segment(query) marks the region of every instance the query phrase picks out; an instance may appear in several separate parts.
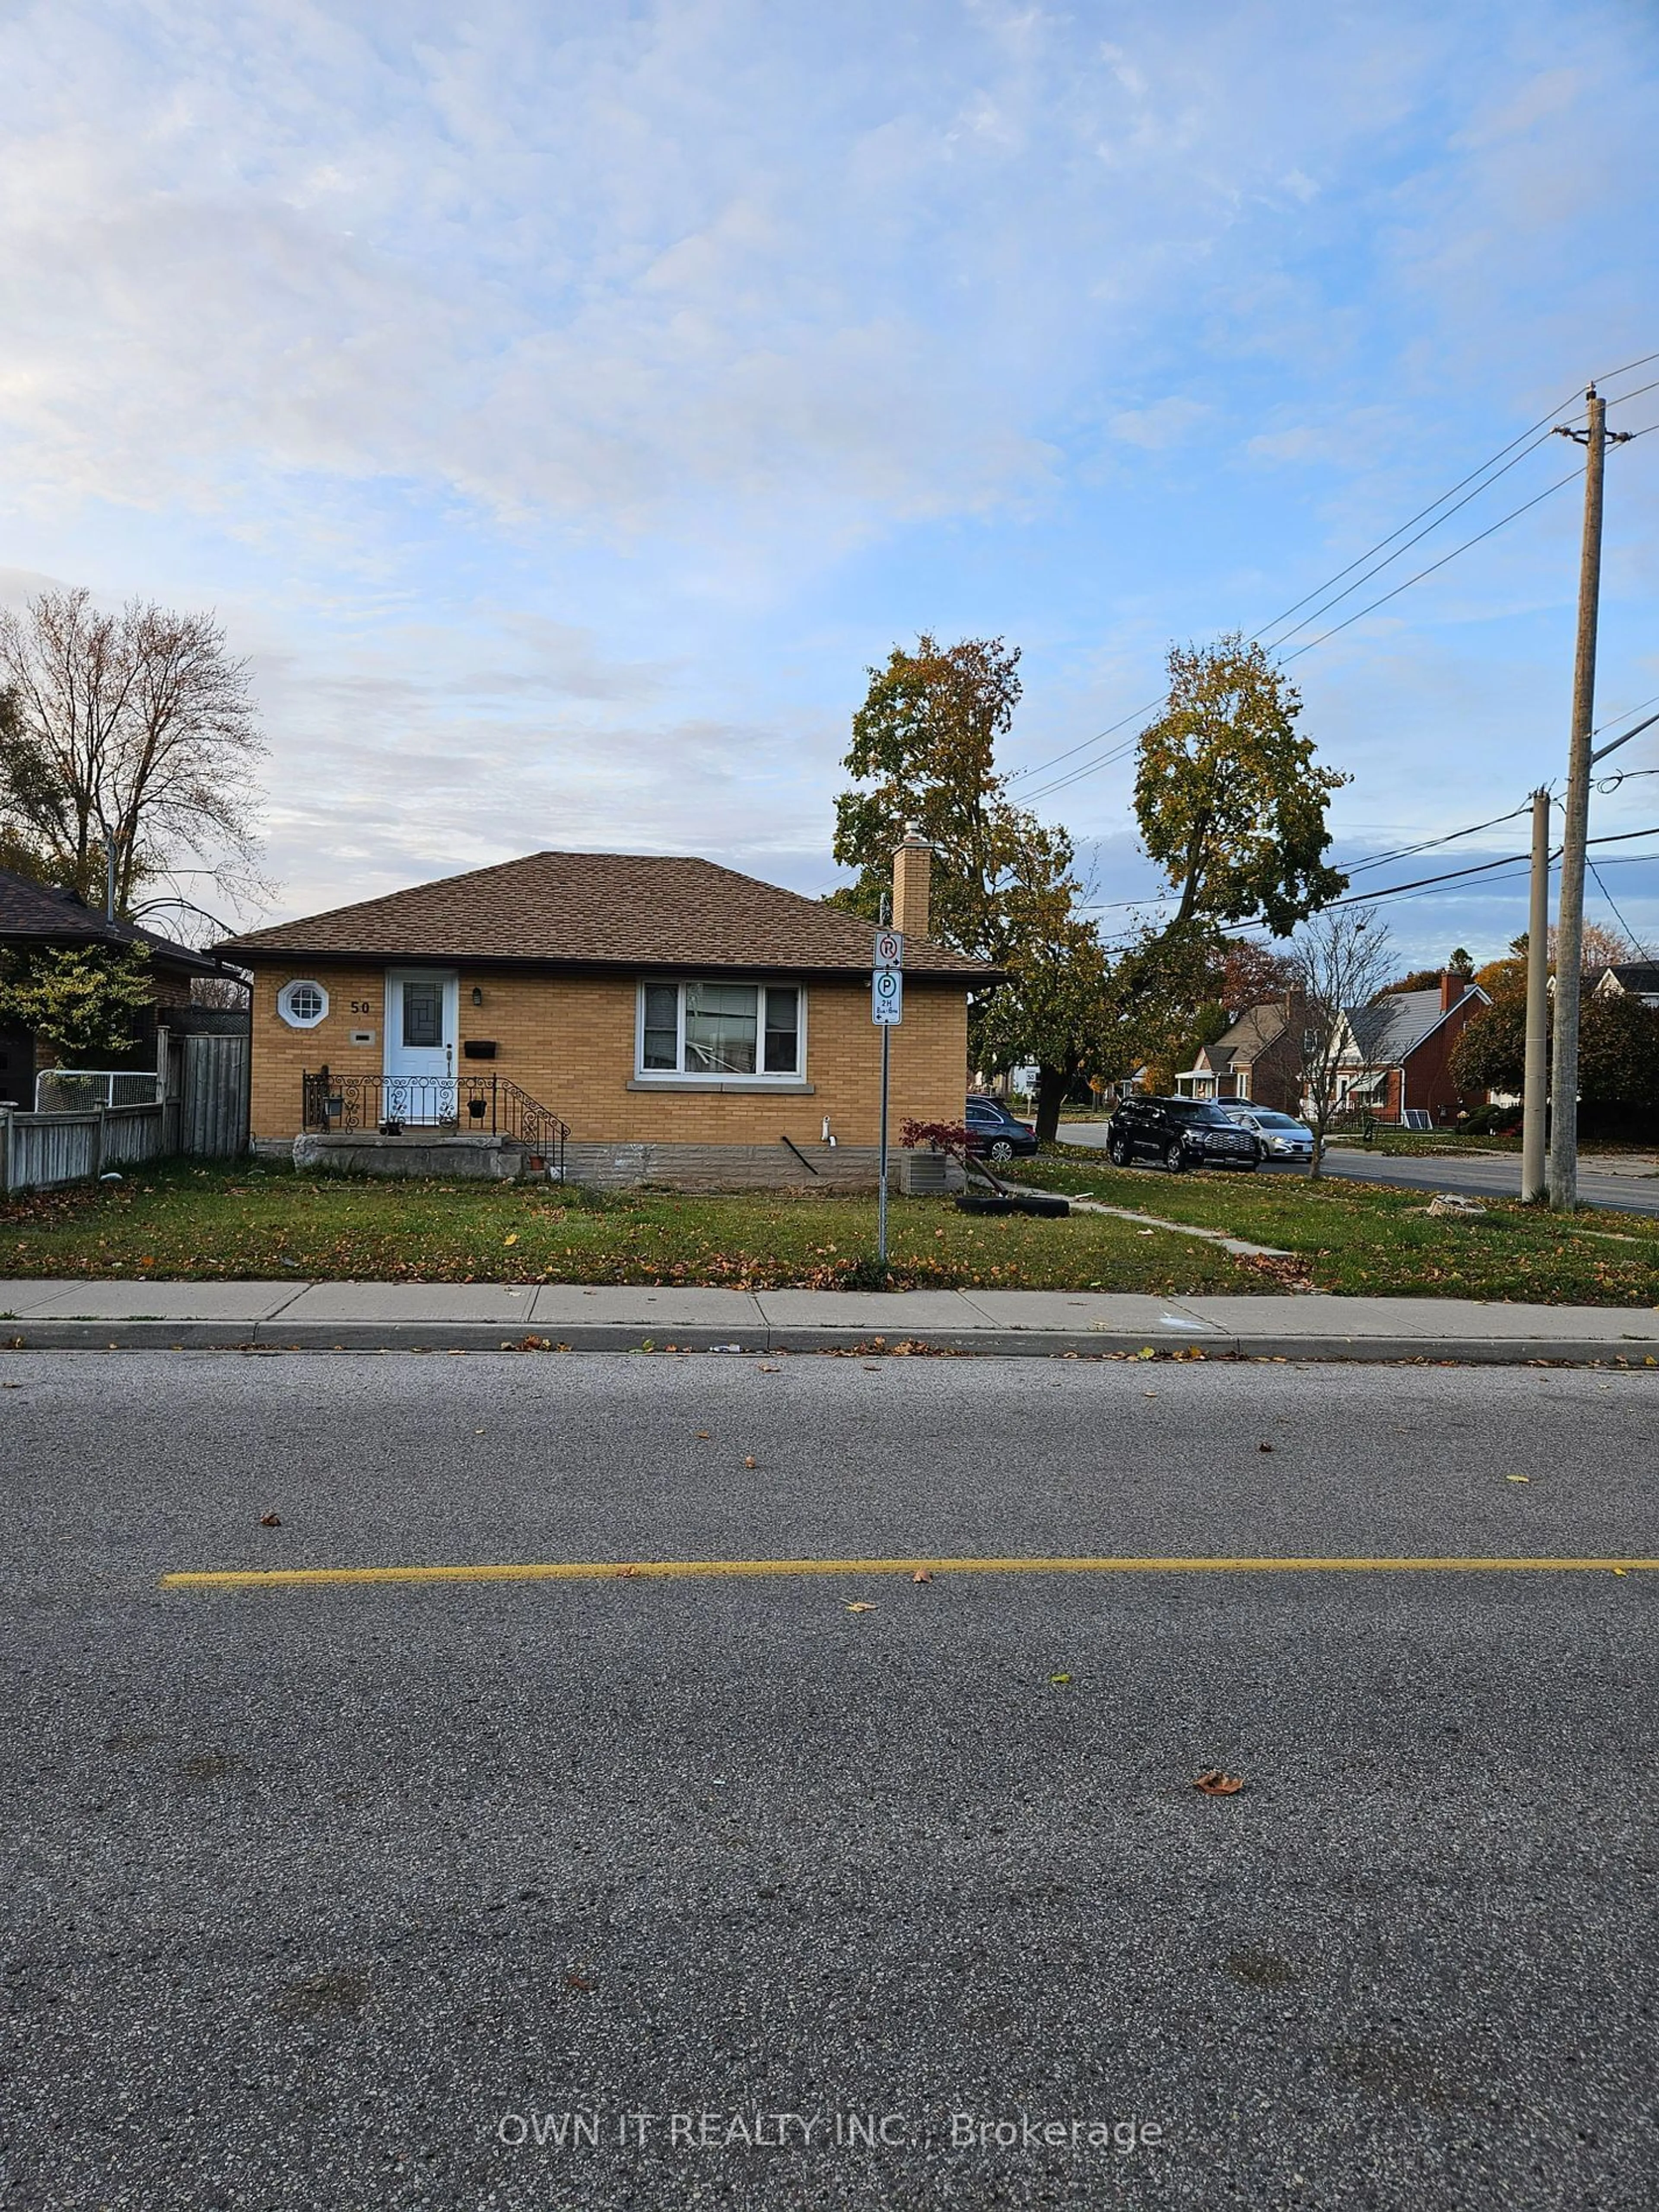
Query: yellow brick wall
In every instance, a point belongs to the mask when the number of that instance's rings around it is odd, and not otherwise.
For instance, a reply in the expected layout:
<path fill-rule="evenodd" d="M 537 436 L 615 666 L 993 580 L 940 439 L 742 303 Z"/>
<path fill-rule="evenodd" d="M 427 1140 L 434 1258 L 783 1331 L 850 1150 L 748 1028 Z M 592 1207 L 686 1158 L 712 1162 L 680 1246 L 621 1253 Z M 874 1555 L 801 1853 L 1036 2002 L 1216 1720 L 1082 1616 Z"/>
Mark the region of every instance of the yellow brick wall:
<path fill-rule="evenodd" d="M 496 1041 L 495 1060 L 458 1060 L 458 1073 L 504 1076 L 562 1118 L 580 1141 L 734 1144 L 818 1143 L 826 1114 L 840 1143 L 875 1144 L 878 1130 L 880 1034 L 871 1023 L 868 981 L 806 984 L 806 1077 L 813 1094 L 629 1090 L 635 1072 L 636 979 L 631 975 L 587 976 L 462 967 L 459 992 L 459 1036 Z M 301 1073 L 326 1064 L 334 1075 L 382 1073 L 386 974 L 384 969 L 299 962 L 256 969 L 252 1000 L 252 1133 L 256 1139 L 290 1139 L 301 1128 Z M 927 988 L 912 981 L 906 988 L 904 1024 L 893 1032 L 891 1106 L 894 1136 L 903 1119 L 961 1121 L 967 1082 L 966 994 L 958 988 Z M 311 1030 L 291 1030 L 275 1011 L 277 992 L 296 976 L 322 982 L 331 1002 L 324 1021 Z M 351 1030 L 373 1030 L 373 1046 L 352 1047 Z M 483 992 L 481 1007 L 471 1003 L 475 985 Z"/>

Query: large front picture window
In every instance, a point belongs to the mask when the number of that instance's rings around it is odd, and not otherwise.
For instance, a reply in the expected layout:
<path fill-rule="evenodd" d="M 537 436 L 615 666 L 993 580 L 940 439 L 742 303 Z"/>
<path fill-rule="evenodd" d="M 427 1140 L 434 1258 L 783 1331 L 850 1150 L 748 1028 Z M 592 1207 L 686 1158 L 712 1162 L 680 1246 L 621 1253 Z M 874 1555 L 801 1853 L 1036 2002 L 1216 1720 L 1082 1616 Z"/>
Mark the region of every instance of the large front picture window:
<path fill-rule="evenodd" d="M 795 1079 L 801 1073 L 802 994 L 799 986 L 690 979 L 644 984 L 641 989 L 639 1063 L 641 1074 L 693 1079 Z"/>

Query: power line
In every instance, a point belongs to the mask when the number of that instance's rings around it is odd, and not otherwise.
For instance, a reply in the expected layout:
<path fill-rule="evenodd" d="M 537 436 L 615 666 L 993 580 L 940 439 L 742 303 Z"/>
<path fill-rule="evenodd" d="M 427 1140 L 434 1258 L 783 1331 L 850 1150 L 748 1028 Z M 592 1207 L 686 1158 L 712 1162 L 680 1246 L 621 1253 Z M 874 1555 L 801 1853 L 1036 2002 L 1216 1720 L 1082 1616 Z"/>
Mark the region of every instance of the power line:
<path fill-rule="evenodd" d="M 1261 636 L 1328 590 L 1331 585 L 1340 581 L 1356 568 L 1364 564 L 1407 531 L 1443 506 L 1467 485 L 1483 477 L 1516 447 L 1552 424 L 1563 408 L 1569 404 L 1573 395 L 1553 407 L 1480 465 L 1428 506 L 1422 509 L 1328 580 L 1291 606 L 1261 626 L 1253 635 Z"/>
<path fill-rule="evenodd" d="M 1537 438 L 1494 473 L 1487 476 L 1463 497 L 1435 515 L 1425 526 L 1369 568 L 1340 592 L 1335 593 L 1272 643 L 1268 649 L 1278 652 L 1289 640 L 1372 579 L 1498 480 L 1504 475 L 1549 441 L 1547 434 Z M 1267 643 L 1265 633 L 1257 633 L 1261 642 Z M 1267 629 L 1277 628 L 1277 622 L 1267 625 Z M 1321 597 L 1319 592 L 1310 595 L 1312 599 Z"/>
<path fill-rule="evenodd" d="M 1646 947 L 1623 915 L 1609 893 L 1595 863 L 1587 861 L 1589 871 L 1607 904 L 1633 947 L 1646 958 L 1650 957 Z"/>
<path fill-rule="evenodd" d="M 1500 518 L 1498 521 L 1344 620 L 1284 657 L 1284 665 L 1289 664 L 1364 617 L 1460 556 L 1571 483 L 1577 482 L 1583 471 L 1575 469 L 1560 477 L 1534 497 Z"/>
<path fill-rule="evenodd" d="M 1527 811 L 1532 803 L 1528 800 L 1497 817 L 1406 847 L 1348 863 L 1341 868 L 1341 872 L 1351 878 L 1354 873 L 1448 843 L 1499 824 Z"/>
<path fill-rule="evenodd" d="M 1395 553 L 1338 594 L 1277 641 L 1281 645 L 1322 613 L 1364 584 L 1406 550 L 1470 501 L 1547 440 L 1534 434 L 1552 424 L 1570 401 L 1564 400 L 1462 478 L 1434 501 L 1419 512 L 1308 593 L 1251 633 L 1253 639 L 1260 641 L 1311 601 L 1322 599 L 1330 587 L 1351 574 L 1356 568 L 1362 568 L 1420 521 L 1437 514 L 1437 520 L 1427 523 L 1427 527 L 1406 544 L 1397 546 Z M 1488 528 L 1468 540 L 1361 610 L 1285 657 L 1286 661 L 1293 660 L 1389 600 L 1480 542 L 1576 477 L 1576 471 L 1516 508 Z M 1048 758 L 1013 771 L 1007 779 L 1011 784 L 1044 773 L 1082 754 L 1146 714 L 1151 714 L 1163 702 L 1161 694 L 1102 731 Z M 1024 795 L 1028 800 L 1050 796 L 1120 759 L 1133 747 L 1127 744 L 1113 749 L 1096 760 L 1085 762 L 1064 776 Z M 1607 381 L 1659 358 L 1657 351 L 1611 373 L 1608 377 L 1597 381 Z M 1659 386 L 1659 379 L 1644 386 L 1610 404 L 1617 404 Z M 1455 499 L 1456 494 L 1473 483 L 1476 487 L 1455 506 L 1447 507 L 1447 501 Z M 1632 441 L 1659 425 L 1650 425 L 1644 430 L 1630 434 Z M 1516 446 L 1525 446 L 1525 452 L 1515 453 Z M 1504 462 L 1504 467 L 1498 469 L 1498 463 Z M 1514 459 L 1505 458 L 1515 453 Z M 1526 446 L 1528 438 L 1534 441 Z"/>

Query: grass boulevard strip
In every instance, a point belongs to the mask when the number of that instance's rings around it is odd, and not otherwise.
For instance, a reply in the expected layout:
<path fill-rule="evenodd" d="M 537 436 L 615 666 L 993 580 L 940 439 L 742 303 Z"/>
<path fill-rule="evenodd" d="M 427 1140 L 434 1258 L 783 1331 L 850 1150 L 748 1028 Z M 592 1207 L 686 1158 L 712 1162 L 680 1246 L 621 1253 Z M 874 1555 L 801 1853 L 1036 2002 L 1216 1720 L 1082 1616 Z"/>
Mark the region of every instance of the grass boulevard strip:
<path fill-rule="evenodd" d="M 1055 1574 L 1194 1572 L 1626 1572 L 1659 1569 L 1659 1558 L 1294 1556 L 1171 1557 L 1050 1557 L 576 1562 L 173 1571 L 158 1577 L 162 1589 L 191 1589 L 386 1583 L 844 1576 L 1042 1573 Z"/>

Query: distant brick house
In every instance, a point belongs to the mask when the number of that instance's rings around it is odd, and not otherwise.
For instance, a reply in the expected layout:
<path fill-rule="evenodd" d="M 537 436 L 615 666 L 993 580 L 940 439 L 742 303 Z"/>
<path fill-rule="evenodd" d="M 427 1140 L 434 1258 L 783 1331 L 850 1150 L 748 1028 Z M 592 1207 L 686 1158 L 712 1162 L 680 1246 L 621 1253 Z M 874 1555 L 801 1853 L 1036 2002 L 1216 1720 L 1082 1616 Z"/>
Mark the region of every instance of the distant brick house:
<path fill-rule="evenodd" d="M 1452 971 L 1443 971 L 1436 989 L 1389 994 L 1366 1006 L 1346 1011 L 1347 1039 L 1340 1058 L 1337 1092 L 1338 1110 L 1370 1113 L 1381 1121 L 1398 1123 L 1421 1113 L 1434 1125 L 1446 1124 L 1482 1101 L 1483 1093 L 1462 1091 L 1452 1077 L 1449 1062 L 1457 1042 L 1472 1018 L 1491 1001 L 1484 990 Z"/>
<path fill-rule="evenodd" d="M 1294 1115 L 1301 1111 L 1300 1042 L 1295 1035 L 1297 1003 L 1292 994 L 1283 1000 L 1262 1003 L 1244 1010 L 1219 1036 L 1196 1053 L 1193 1066 L 1176 1076 L 1176 1094 L 1200 1099 L 1237 1099 Z"/>
<path fill-rule="evenodd" d="M 1485 991 L 1447 970 L 1435 989 L 1388 994 L 1370 1006 L 1346 1011 L 1337 1084 L 1336 1108 L 1396 1122 L 1421 1111 L 1436 1125 L 1449 1121 L 1479 1101 L 1479 1095 L 1462 1093 L 1450 1076 L 1449 1060 L 1456 1042 L 1475 1012 L 1490 1001 Z M 1294 995 L 1249 1008 L 1194 1057 L 1194 1066 L 1176 1077 L 1177 1093 L 1198 1098 L 1243 1100 L 1297 1115 L 1304 1109 L 1299 1001 Z"/>
<path fill-rule="evenodd" d="M 47 886 L 9 869 L 0 868 L 0 951 L 15 953 L 99 946 L 122 949 L 138 944 L 149 952 L 153 996 L 131 1052 L 103 1060 L 106 1066 L 140 1069 L 155 1066 L 155 1030 L 170 1009 L 189 1006 L 193 980 L 221 973 L 216 960 L 128 922 L 106 920 L 70 892 Z M 21 1029 L 0 1027 L 0 1105 L 27 1109 L 33 1105 L 36 1074 L 57 1063 L 57 1055 L 46 1041 Z"/>
<path fill-rule="evenodd" d="M 878 1136 L 880 1048 L 871 1012 L 872 927 L 844 910 L 694 858 L 544 852 L 232 939 L 216 950 L 253 975 L 251 1134 L 257 1149 L 288 1152 L 307 1133 L 371 1132 L 395 1115 L 400 1137 L 424 1128 L 435 1141 L 492 1125 L 500 1102 L 528 1100 L 568 1126 L 566 1171 L 573 1181 L 820 1184 L 871 1176 Z M 928 938 L 929 849 L 913 835 L 895 854 L 894 921 L 905 935 L 902 1024 L 892 1031 L 890 1121 L 961 1121 L 967 1080 L 968 997 L 999 975 Z"/>

